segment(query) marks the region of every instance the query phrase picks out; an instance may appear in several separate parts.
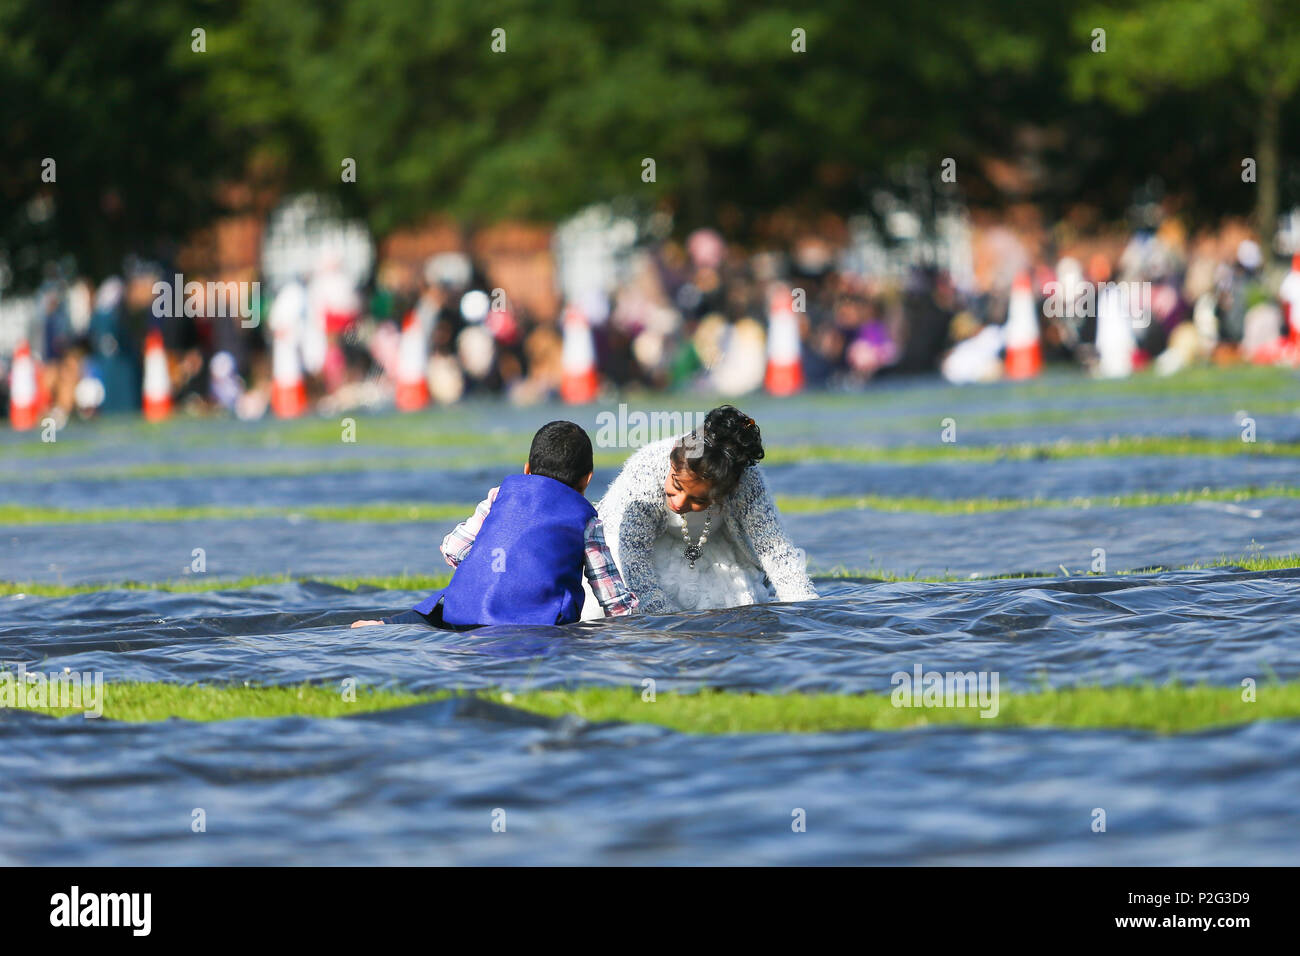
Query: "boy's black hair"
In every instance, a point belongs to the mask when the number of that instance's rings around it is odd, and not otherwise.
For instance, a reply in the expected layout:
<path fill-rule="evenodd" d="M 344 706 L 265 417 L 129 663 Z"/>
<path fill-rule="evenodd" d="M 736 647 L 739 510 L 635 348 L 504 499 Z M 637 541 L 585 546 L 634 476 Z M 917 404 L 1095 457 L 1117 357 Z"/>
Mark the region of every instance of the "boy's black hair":
<path fill-rule="evenodd" d="M 529 469 L 532 474 L 551 478 L 580 491 L 581 482 L 593 469 L 593 452 L 590 438 L 584 430 L 573 422 L 559 420 L 548 423 L 538 430 L 532 441 L 528 458 Z"/>

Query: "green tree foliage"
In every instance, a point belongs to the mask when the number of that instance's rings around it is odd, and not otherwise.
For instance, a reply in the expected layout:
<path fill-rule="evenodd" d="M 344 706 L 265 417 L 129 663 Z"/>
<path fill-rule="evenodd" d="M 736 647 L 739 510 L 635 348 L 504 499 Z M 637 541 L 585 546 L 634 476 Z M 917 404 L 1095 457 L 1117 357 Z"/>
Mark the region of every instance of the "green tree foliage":
<path fill-rule="evenodd" d="M 1145 0 L 1139 3 L 1099 3 L 1083 11 L 1073 20 L 1078 33 L 1088 37 L 1095 28 L 1105 29 L 1106 52 L 1095 52 L 1081 45 L 1072 63 L 1072 91 L 1081 98 L 1099 97 L 1133 114 L 1149 106 L 1155 98 L 1172 90 L 1193 93 L 1197 103 L 1227 98 L 1235 105 L 1237 114 L 1254 128 L 1254 149 L 1240 151 L 1233 173 L 1240 184 L 1241 159 L 1254 158 L 1259 182 L 1253 188 L 1256 223 L 1264 235 L 1271 235 L 1276 227 L 1281 176 L 1281 113 L 1300 87 L 1300 6 L 1290 0 Z M 1194 112 L 1185 118 L 1192 129 L 1206 117 Z"/>
<path fill-rule="evenodd" d="M 596 201 L 620 197 L 673 208 L 680 229 L 711 222 L 742 233 L 775 209 L 859 211 L 901 173 L 935 182 L 944 157 L 957 160 L 959 191 L 977 203 L 1007 199 L 983 177 L 982 158 L 1029 159 L 1040 172 L 1022 199 L 1042 204 L 1049 216 L 1080 200 L 1120 214 L 1137 186 L 1156 175 L 1215 214 L 1254 202 L 1235 177 L 1207 178 L 1258 116 L 1277 110 L 1272 141 L 1261 128 L 1260 176 L 1276 176 L 1281 161 L 1266 162 L 1268 141 L 1285 154 L 1286 111 L 1295 83 L 1294 15 L 1264 0 L 1111 1 L 1078 19 L 1054 0 L 889 0 L 865 5 L 859 0 L 667 0 L 650 6 L 603 0 L 248 0 L 199 2 L 0 0 L 0 113 L 7 147 L 0 169 L 0 243 L 20 272 L 62 252 L 96 275 L 117 269 L 125 252 L 157 253 L 211 219 L 219 183 L 244 178 L 283 190 L 328 190 L 380 232 L 442 210 L 472 222 L 511 217 L 555 219 Z M 1109 30 L 1107 54 L 1087 53 L 1093 19 Z M 40 163 L 47 156 L 58 160 L 58 184 L 40 182 Z M 206 29 L 206 53 L 191 51 L 191 30 Z M 342 182 L 343 160 L 356 163 L 356 182 Z M 646 158 L 655 160 L 655 182 L 641 180 Z M 41 214 L 40 196 L 53 198 L 54 217 Z"/>
<path fill-rule="evenodd" d="M 675 0 L 653 7 L 586 0 L 556 0 L 543 6 L 521 0 L 442 0 L 438 2 L 254 0 L 220 45 L 228 52 L 215 79 L 232 126 L 280 135 L 261 144 L 292 160 L 291 177 L 319 186 L 337 182 L 342 158 L 357 159 L 356 197 L 380 229 L 432 208 L 475 217 L 560 216 L 594 200 L 626 195 L 673 199 L 688 221 L 708 221 L 722 203 L 763 210 L 782 203 L 825 200 L 848 175 L 882 165 L 911 149 L 961 146 L 965 122 L 982 111 L 976 77 L 998 71 L 1026 71 L 1040 55 L 1030 32 L 996 25 L 998 4 L 938 0 L 928 5 L 894 2 L 871 12 L 848 0 L 807 7 L 754 0 Z M 644 184 L 640 175 L 644 158 L 655 159 L 656 181 Z M 493 30 L 505 30 L 505 52 L 492 50 Z M 794 30 L 802 30 L 807 52 L 795 52 Z"/>
<path fill-rule="evenodd" d="M 214 24 L 224 5 L 210 2 L 183 10 L 142 0 L 84 3 L 61 0 L 0 0 L 0 127 L 4 132 L 3 159 L 0 163 L 0 249 L 7 249 L 15 285 L 30 284 L 45 260 L 75 252 L 81 267 L 101 274 L 118 267 L 124 250 L 151 251 L 160 238 L 179 233 L 211 215 L 214 182 L 242 166 L 240 157 L 222 149 L 212 118 L 217 110 L 207 94 L 206 60 L 192 50 L 191 29 Z M 43 161 L 54 159 L 54 183 L 42 181 Z M 37 197 L 47 198 L 48 215 L 32 205 Z"/>

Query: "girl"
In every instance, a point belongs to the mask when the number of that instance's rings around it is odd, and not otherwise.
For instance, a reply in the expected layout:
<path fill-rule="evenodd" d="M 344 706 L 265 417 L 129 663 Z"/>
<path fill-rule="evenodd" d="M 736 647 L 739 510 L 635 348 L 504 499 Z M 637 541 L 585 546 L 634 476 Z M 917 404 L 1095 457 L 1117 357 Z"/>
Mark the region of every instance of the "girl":
<path fill-rule="evenodd" d="M 597 507 L 614 558 L 629 589 L 638 597 L 640 612 L 659 613 L 816 598 L 802 552 L 795 549 L 783 531 L 773 499 L 756 462 L 765 456 L 757 424 L 732 405 L 713 408 L 700 428 L 687 435 L 650 444 L 631 456 Z M 597 602 L 587 601 L 588 616 L 599 616 Z"/>

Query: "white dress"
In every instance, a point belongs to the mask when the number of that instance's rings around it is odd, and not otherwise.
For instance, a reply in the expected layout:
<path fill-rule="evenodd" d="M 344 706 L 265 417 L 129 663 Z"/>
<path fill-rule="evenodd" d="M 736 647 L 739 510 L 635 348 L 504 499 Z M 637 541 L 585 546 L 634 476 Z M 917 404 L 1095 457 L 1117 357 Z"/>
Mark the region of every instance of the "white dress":
<path fill-rule="evenodd" d="M 654 539 L 652 562 L 658 573 L 659 583 L 669 601 L 680 610 L 724 608 L 772 601 L 775 595 L 762 570 L 755 563 L 753 558 L 736 545 L 716 505 L 709 510 L 712 517 L 708 539 L 693 570 L 684 554 L 686 545 L 681 532 L 683 521 L 687 524 L 691 542 L 696 543 L 704 528 L 705 512 L 696 512 L 683 516 L 668 510 L 664 530 Z"/>
<path fill-rule="evenodd" d="M 638 613 L 670 613 L 683 610 L 731 607 L 771 601 L 799 601 L 818 597 L 808 576 L 804 553 L 793 546 L 783 529 L 772 497 L 758 465 L 746 469 L 736 490 L 720 505 L 713 505 L 709 537 L 693 571 L 688 564 L 681 530 L 683 517 L 668 509 L 664 487 L 669 468 L 669 452 L 676 439 L 667 439 L 647 446 L 632 455 L 597 506 L 609 548 L 626 585 L 638 597 Z M 692 545 L 697 541 L 705 520 L 704 511 L 685 515 Z M 601 616 L 603 612 L 588 589 L 583 620 Z"/>

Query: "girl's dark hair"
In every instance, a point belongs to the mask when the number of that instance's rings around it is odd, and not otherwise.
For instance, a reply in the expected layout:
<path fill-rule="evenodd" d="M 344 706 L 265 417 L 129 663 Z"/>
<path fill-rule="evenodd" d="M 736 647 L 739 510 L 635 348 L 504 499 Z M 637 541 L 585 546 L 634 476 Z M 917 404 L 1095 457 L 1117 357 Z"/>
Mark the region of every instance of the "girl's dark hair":
<path fill-rule="evenodd" d="M 710 483 L 712 498 L 716 500 L 727 496 L 736 488 L 745 470 L 764 457 L 760 430 L 754 420 L 732 405 L 716 407 L 706 415 L 703 425 L 677 441 L 670 452 L 670 460 L 676 468 L 685 467 L 697 477 Z"/>

